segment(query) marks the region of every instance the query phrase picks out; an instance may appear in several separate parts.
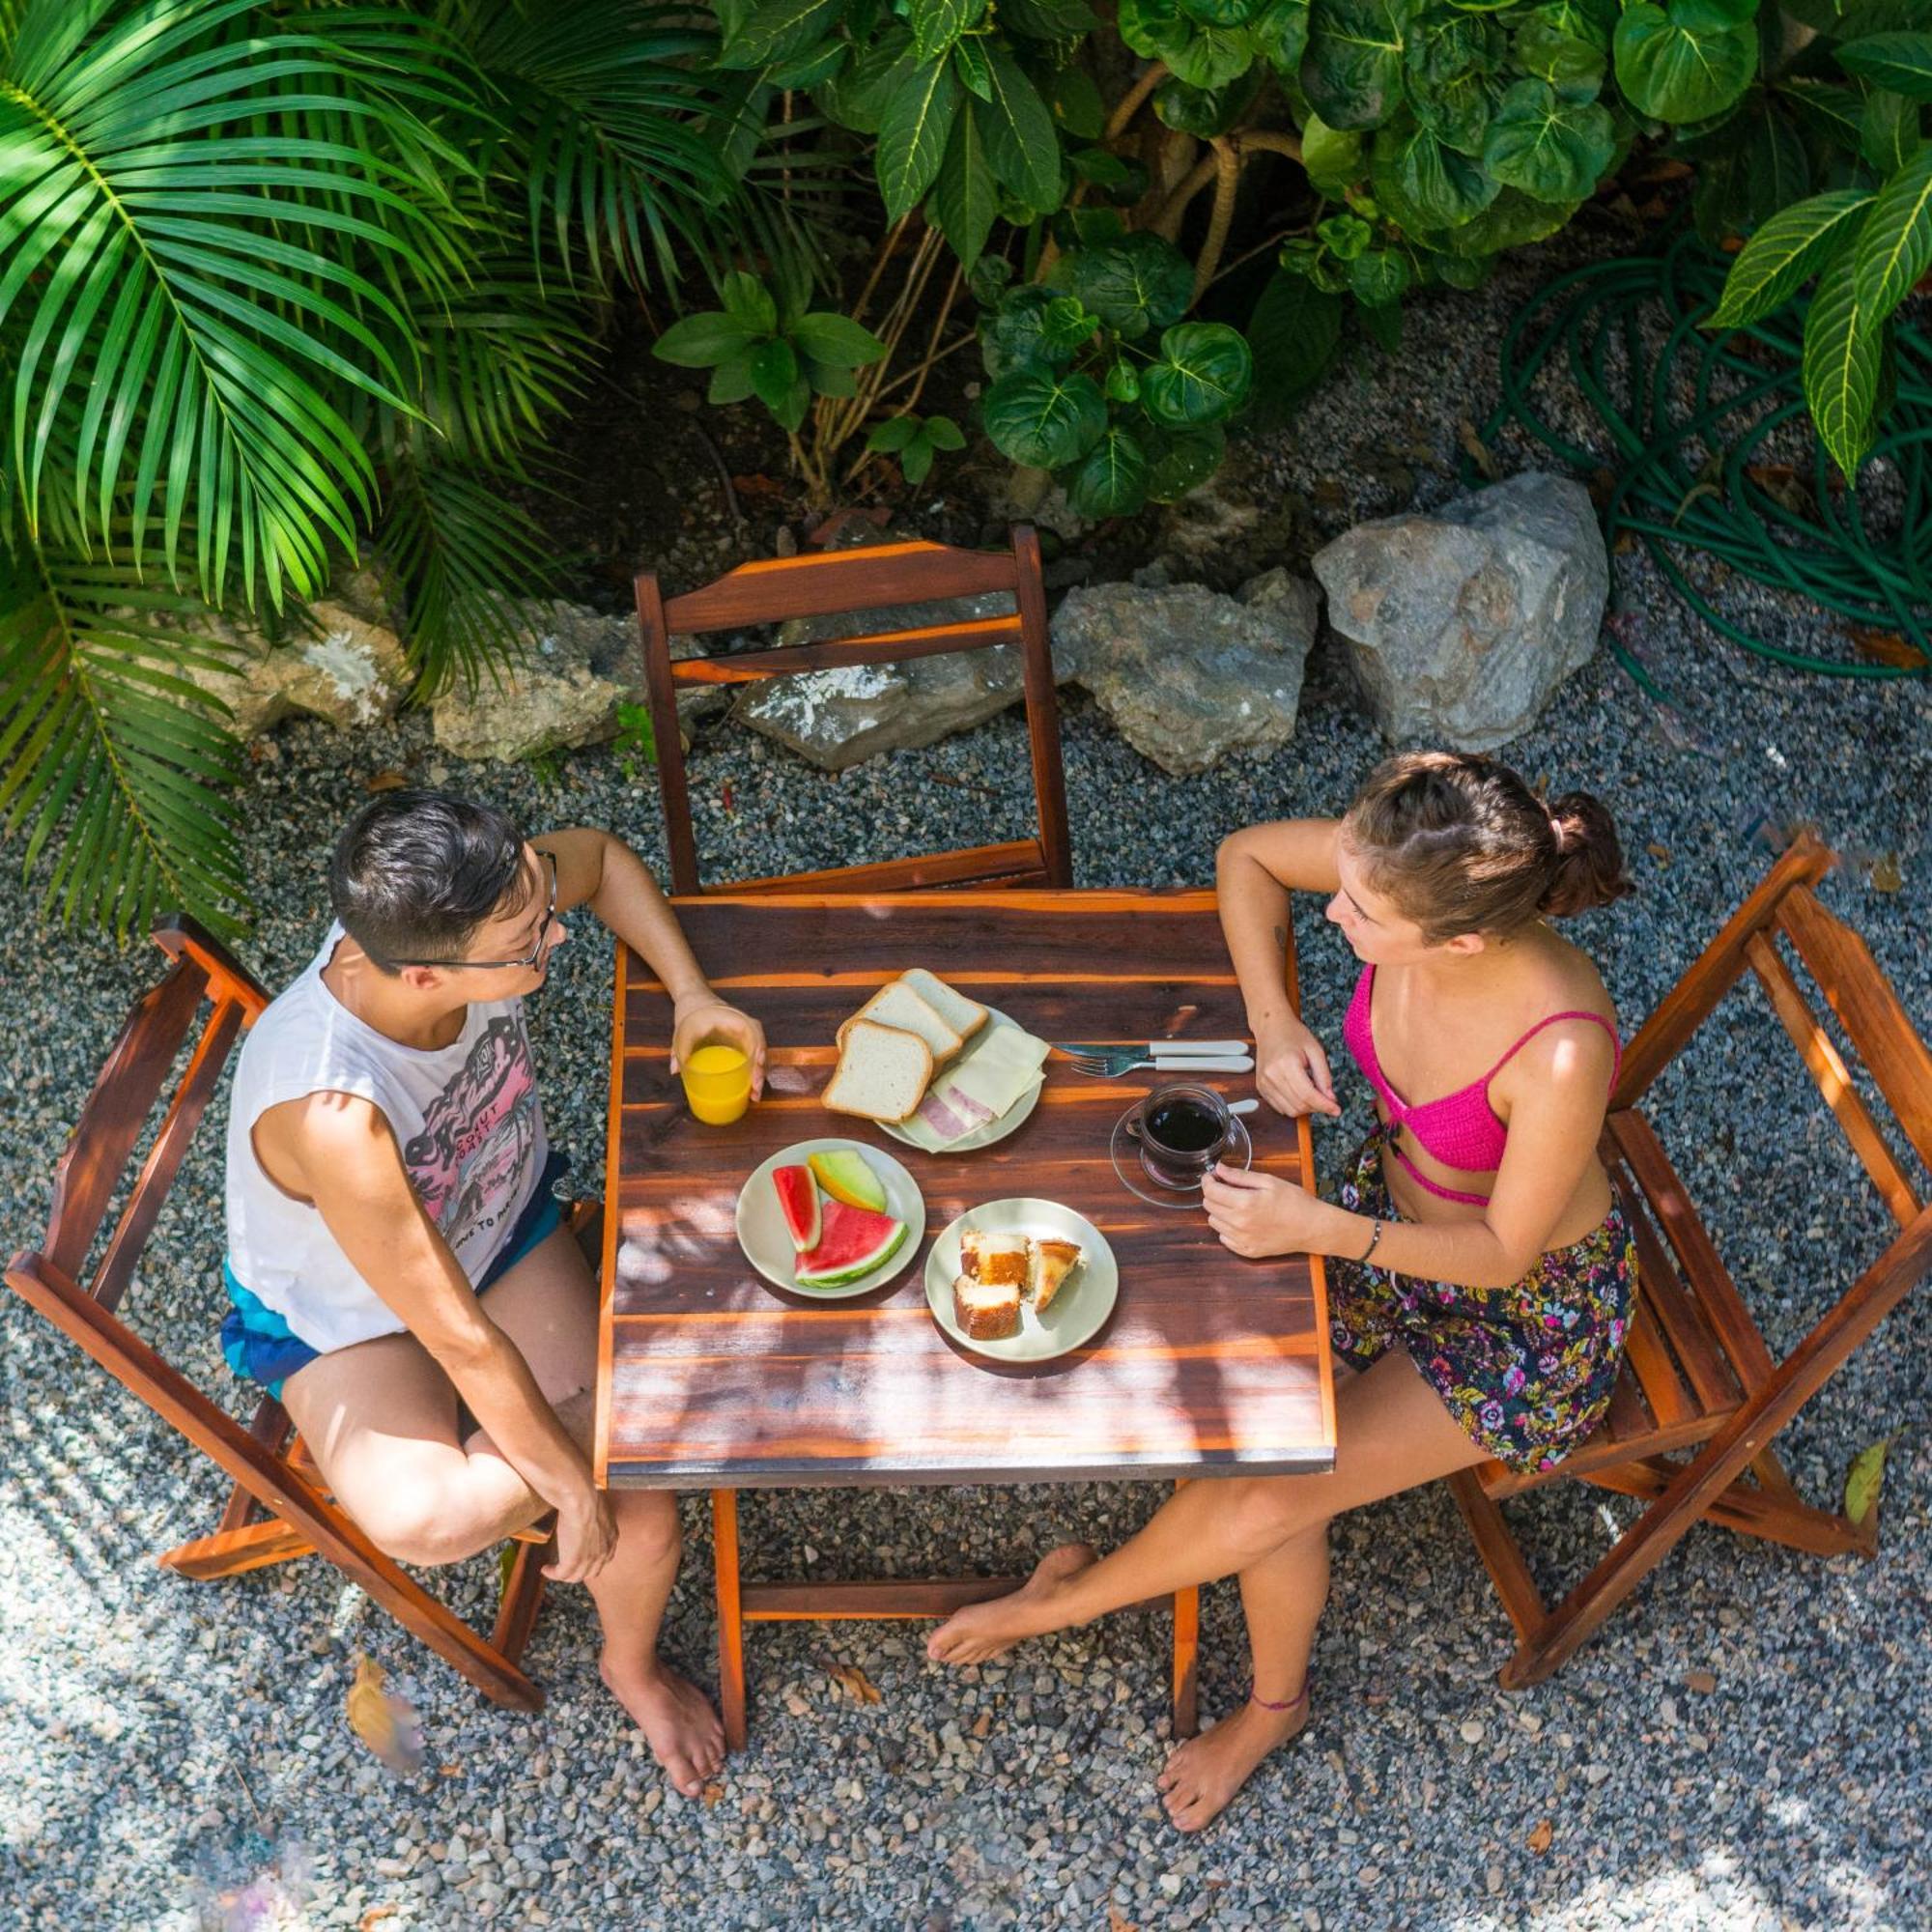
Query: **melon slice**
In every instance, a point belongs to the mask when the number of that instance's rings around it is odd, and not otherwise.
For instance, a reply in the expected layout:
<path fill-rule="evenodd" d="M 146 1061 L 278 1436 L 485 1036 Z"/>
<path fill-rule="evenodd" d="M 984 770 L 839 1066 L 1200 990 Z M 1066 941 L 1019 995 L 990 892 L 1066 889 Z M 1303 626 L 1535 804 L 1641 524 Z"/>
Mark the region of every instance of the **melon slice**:
<path fill-rule="evenodd" d="M 907 1236 L 906 1223 L 892 1216 L 827 1199 L 822 1205 L 822 1226 L 819 1240 L 810 1251 L 799 1255 L 796 1283 L 803 1288 L 826 1288 L 846 1285 L 875 1270 L 895 1253 Z"/>
<path fill-rule="evenodd" d="M 801 1256 L 817 1245 L 822 1232 L 821 1204 L 817 1185 L 810 1169 L 803 1164 L 774 1168 L 771 1179 L 795 1249 Z"/>
<path fill-rule="evenodd" d="M 849 1149 L 836 1149 L 811 1153 L 807 1158 L 815 1180 L 833 1200 L 854 1208 L 882 1212 L 889 1205 L 885 1184 L 860 1152 Z"/>

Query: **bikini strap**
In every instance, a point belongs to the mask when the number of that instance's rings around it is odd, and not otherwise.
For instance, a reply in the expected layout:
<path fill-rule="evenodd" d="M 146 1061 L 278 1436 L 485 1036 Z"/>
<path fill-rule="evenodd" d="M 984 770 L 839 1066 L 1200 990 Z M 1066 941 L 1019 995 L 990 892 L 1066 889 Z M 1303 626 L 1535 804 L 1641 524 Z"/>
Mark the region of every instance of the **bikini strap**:
<path fill-rule="evenodd" d="M 1611 1084 L 1614 1088 L 1621 1066 L 1621 1045 L 1615 1026 L 1602 1014 L 1590 1010 L 1575 1009 L 1549 1014 L 1526 1031 L 1506 1052 L 1478 1084 L 1485 1086 L 1529 1039 L 1551 1024 L 1570 1019 L 1584 1019 L 1603 1026 L 1609 1036 L 1613 1051 L 1613 1067 Z"/>

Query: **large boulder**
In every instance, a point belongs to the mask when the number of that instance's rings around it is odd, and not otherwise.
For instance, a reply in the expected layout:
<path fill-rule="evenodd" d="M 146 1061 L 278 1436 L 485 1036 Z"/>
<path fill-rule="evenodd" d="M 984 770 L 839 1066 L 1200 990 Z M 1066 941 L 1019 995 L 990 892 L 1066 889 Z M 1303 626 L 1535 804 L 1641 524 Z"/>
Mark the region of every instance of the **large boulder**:
<path fill-rule="evenodd" d="M 516 600 L 506 607 L 517 633 L 521 661 L 469 688 L 459 681 L 441 694 L 433 704 L 433 730 L 437 743 L 459 757 L 510 762 L 609 740 L 619 730 L 619 706 L 645 702 L 640 646 L 636 619 L 610 615 L 558 600 Z M 679 691 L 680 724 L 728 702 L 728 693 L 702 685 Z M 691 639 L 673 639 L 673 656 L 689 656 L 696 646 Z"/>
<path fill-rule="evenodd" d="M 232 729 L 242 740 L 254 738 L 297 713 L 314 715 L 343 729 L 380 723 L 395 716 L 411 681 L 405 651 L 390 622 L 374 575 L 364 570 L 332 587 L 330 596 L 297 612 L 286 637 L 272 643 L 259 633 L 212 617 L 203 620 L 202 635 L 227 658 L 227 668 L 186 667 L 184 674 L 229 708 Z"/>
<path fill-rule="evenodd" d="M 922 747 L 987 721 L 1023 697 L 1023 659 L 1017 646 L 996 645 L 955 654 L 913 659 L 902 663 L 839 667 L 768 679 L 746 688 L 733 712 L 734 719 L 789 749 L 823 770 L 838 772 L 884 752 Z M 1004 592 L 788 621 L 778 630 L 777 646 L 791 647 L 840 638 L 1011 614 L 1014 600 Z"/>
<path fill-rule="evenodd" d="M 1191 775 L 1208 770 L 1234 752 L 1270 753 L 1293 734 L 1305 663 L 1315 635 L 1318 602 L 1314 585 L 1279 568 L 1251 580 L 1236 597 L 1193 584 L 1163 586 L 1121 582 L 1070 590 L 1052 621 L 1057 671 L 1089 690 L 1129 744 L 1172 775 Z"/>
<path fill-rule="evenodd" d="M 1609 589 L 1608 562 L 1593 506 L 1582 485 L 1533 470 L 1463 497 L 1431 514 L 1401 515 L 1361 525 L 1318 552 L 1312 565 L 1326 593 L 1329 624 L 1344 639 L 1370 710 L 1386 737 L 1487 753 L 1520 734 L 1536 718 L 1561 681 L 1588 661 L 1595 649 Z"/>

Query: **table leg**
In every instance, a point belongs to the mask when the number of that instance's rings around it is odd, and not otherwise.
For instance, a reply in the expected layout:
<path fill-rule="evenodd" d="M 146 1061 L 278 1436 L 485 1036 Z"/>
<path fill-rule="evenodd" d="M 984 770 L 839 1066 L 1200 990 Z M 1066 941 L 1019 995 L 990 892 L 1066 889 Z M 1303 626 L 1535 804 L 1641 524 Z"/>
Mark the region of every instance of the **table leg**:
<path fill-rule="evenodd" d="M 714 1490 L 712 1495 L 714 1540 L 714 1568 L 719 1626 L 720 1705 L 727 1750 L 742 1751 L 748 1741 L 743 1623 L 736 1494 L 732 1490 Z"/>

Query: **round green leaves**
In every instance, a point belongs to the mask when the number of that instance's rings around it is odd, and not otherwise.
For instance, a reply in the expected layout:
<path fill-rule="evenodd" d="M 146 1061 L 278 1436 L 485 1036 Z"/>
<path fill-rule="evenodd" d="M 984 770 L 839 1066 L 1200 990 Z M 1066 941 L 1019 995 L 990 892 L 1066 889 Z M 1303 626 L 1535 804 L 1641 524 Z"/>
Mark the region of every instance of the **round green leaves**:
<path fill-rule="evenodd" d="M 1247 342 L 1236 329 L 1222 324 L 1187 323 L 1169 328 L 1161 338 L 1161 356 L 1141 377 L 1141 402 L 1151 419 L 1176 429 L 1200 428 L 1224 422 L 1246 397 L 1253 379 L 1252 355 Z"/>
<path fill-rule="evenodd" d="M 1673 0 L 1668 10 L 1641 0 L 1623 13 L 1613 39 L 1615 73 L 1623 94 L 1636 111 L 1674 124 L 1697 122 L 1715 116 L 1741 97 L 1756 70 L 1758 42 L 1754 21 L 1755 0 Z"/>
<path fill-rule="evenodd" d="M 1099 384 L 1084 374 L 1023 369 L 1001 377 L 987 388 L 981 404 L 986 432 L 999 450 L 1016 464 L 1052 469 L 1076 461 L 1096 443 L 1107 430 L 1109 409 Z"/>
<path fill-rule="evenodd" d="M 1591 192 L 1609 163 L 1615 148 L 1614 128 L 1608 111 L 1594 102 L 1578 104 L 1563 99 L 1548 82 L 1527 78 L 1511 85 L 1490 124 L 1482 155 L 1484 165 L 1495 180 L 1545 202 L 1577 202 Z"/>

